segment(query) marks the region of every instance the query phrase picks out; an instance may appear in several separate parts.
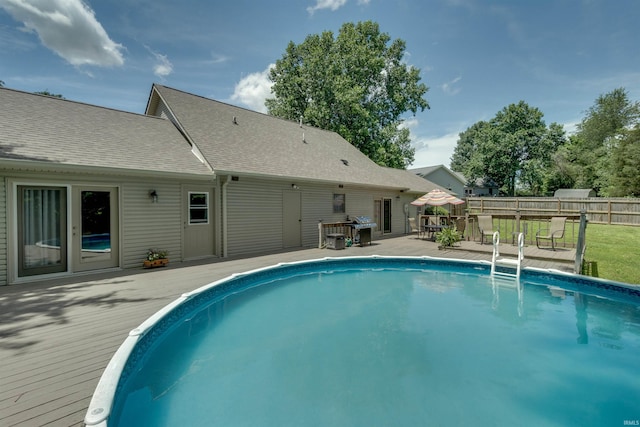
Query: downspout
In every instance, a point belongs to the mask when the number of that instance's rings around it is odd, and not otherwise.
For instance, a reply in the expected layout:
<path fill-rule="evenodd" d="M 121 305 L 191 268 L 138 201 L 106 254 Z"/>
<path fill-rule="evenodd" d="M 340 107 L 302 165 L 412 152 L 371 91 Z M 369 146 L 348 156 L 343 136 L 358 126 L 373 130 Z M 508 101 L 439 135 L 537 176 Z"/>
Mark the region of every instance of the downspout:
<path fill-rule="evenodd" d="M 221 214 L 222 218 L 222 228 L 221 232 L 222 238 L 222 257 L 225 258 L 228 256 L 227 252 L 228 248 L 227 241 L 228 233 L 227 229 L 228 221 L 227 196 L 227 186 L 229 182 L 229 176 L 227 175 L 222 185 L 221 204 L 222 210 Z"/>

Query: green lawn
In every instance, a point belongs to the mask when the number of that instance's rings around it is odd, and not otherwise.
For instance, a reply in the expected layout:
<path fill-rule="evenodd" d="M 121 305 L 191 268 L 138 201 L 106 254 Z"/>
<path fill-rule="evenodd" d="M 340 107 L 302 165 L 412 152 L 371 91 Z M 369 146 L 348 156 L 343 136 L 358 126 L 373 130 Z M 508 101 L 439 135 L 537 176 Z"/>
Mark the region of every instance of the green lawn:
<path fill-rule="evenodd" d="M 633 284 L 640 284 L 640 227 L 613 225 L 594 224 L 588 223 L 587 228 L 585 261 L 597 262 L 598 277 Z"/>

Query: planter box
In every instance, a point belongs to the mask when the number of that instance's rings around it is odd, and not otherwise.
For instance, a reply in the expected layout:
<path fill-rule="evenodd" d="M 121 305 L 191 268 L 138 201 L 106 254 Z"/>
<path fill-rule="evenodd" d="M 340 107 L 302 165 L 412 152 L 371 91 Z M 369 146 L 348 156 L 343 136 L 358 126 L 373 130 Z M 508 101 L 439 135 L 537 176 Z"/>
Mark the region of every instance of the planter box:
<path fill-rule="evenodd" d="M 161 267 L 165 266 L 169 263 L 169 259 L 165 258 L 161 259 L 160 259 L 149 261 L 151 260 L 145 260 L 143 264 L 144 269 L 145 268 L 150 268 Z"/>

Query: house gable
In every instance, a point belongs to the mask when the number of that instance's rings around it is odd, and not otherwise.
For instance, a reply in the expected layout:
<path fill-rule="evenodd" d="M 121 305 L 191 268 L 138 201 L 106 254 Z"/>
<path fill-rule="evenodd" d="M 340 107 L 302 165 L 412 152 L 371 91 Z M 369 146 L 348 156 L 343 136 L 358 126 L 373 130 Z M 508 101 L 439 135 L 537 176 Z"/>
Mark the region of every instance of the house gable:
<path fill-rule="evenodd" d="M 409 169 L 411 172 L 438 185 L 439 187 L 448 192 L 461 197 L 465 195 L 465 181 L 460 175 L 443 165 L 436 165 L 422 168 Z"/>

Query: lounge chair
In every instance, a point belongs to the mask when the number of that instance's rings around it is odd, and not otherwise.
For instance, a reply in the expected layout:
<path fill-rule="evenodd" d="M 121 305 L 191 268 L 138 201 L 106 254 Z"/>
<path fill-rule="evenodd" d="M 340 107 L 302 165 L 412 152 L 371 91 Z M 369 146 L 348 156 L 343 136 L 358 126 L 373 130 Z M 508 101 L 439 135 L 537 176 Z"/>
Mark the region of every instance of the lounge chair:
<path fill-rule="evenodd" d="M 566 219 L 566 217 L 552 217 L 550 221 L 549 229 L 543 231 L 548 233 L 541 236 L 542 229 L 536 232 L 536 244 L 539 249 L 540 247 L 539 240 L 550 240 L 552 250 L 555 250 L 555 244 L 556 240 L 564 238 Z"/>
<path fill-rule="evenodd" d="M 478 227 L 480 231 L 481 239 L 481 244 L 483 244 L 485 235 L 492 238 L 494 232 L 493 229 L 493 223 L 491 215 L 478 215 L 477 217 L 478 223 Z"/>
<path fill-rule="evenodd" d="M 415 218 L 409 218 L 410 232 L 413 233 L 417 233 L 419 239 L 422 233 L 421 226 L 420 228 L 417 224 L 416 226 L 416 222 Z"/>

